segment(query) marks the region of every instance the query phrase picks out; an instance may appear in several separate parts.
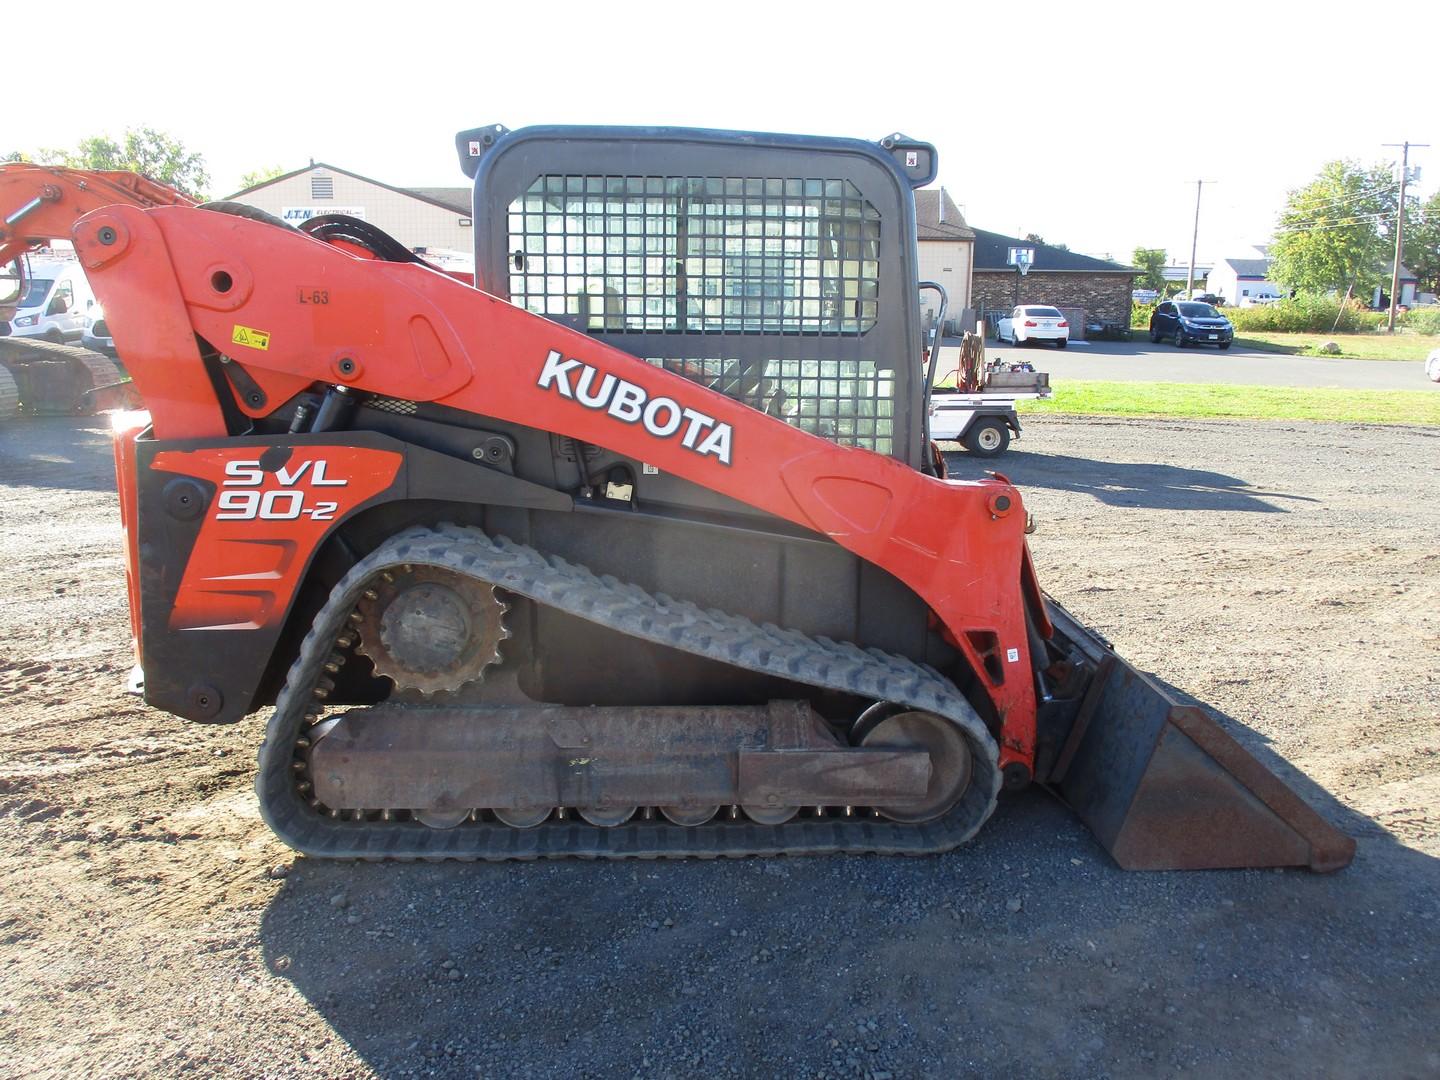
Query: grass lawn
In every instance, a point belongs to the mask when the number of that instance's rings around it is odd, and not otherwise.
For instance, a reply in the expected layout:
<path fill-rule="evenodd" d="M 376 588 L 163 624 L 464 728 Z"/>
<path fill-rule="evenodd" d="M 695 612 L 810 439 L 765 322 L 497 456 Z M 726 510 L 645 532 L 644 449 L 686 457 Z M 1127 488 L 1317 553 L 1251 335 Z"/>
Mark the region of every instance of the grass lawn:
<path fill-rule="evenodd" d="M 1400 331 L 1393 335 L 1372 332 L 1328 335 L 1306 333 L 1236 332 L 1235 347 L 1297 355 L 1318 356 L 1331 355 L 1369 360 L 1424 360 L 1430 351 L 1440 346 L 1440 335 L 1425 335 Z M 1329 340 L 1340 346 L 1340 354 L 1321 353 L 1318 347 Z"/>
<path fill-rule="evenodd" d="M 1148 383 L 1068 380 L 1057 386 L 1051 400 L 1017 402 L 1018 411 L 1025 413 L 1280 420 L 1317 420 L 1440 425 L 1440 393 L 1426 390 L 1382 391 L 1317 388 L 1260 387 L 1211 384 Z"/>

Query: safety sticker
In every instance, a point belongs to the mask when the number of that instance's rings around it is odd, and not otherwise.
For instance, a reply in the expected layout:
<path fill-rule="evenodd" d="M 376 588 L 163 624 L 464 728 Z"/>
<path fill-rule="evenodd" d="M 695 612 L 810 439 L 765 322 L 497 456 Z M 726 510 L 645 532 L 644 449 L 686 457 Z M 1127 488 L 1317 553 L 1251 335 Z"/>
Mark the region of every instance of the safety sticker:
<path fill-rule="evenodd" d="M 1014 663 L 1019 661 L 1019 650 L 1015 648 L 1009 648 L 1007 651 L 1007 662 Z"/>
<path fill-rule="evenodd" d="M 270 339 L 270 332 L 236 324 L 233 328 L 232 335 L 232 343 L 260 350 L 268 350 Z"/>

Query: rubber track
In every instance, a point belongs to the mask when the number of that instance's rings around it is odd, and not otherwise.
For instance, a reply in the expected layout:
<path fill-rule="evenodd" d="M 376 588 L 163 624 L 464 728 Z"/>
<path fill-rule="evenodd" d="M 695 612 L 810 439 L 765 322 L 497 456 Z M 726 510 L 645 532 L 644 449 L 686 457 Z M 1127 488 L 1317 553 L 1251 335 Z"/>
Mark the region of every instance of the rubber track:
<path fill-rule="evenodd" d="M 354 566 L 336 586 L 305 639 L 281 693 L 258 755 L 257 792 L 263 817 L 281 839 L 304 854 L 329 858 L 502 860 L 568 857 L 608 858 L 715 857 L 843 852 L 920 855 L 948 850 L 970 839 L 993 811 L 1001 782 L 995 743 L 967 700 L 941 675 L 903 657 L 781 629 L 642 590 L 524 546 L 468 528 L 413 529 L 392 538 Z M 551 821 L 529 830 L 488 822 L 467 822 L 452 829 L 434 829 L 414 821 L 361 821 L 333 819 L 312 809 L 296 787 L 295 748 L 324 665 L 369 579 L 386 568 L 405 565 L 437 566 L 471 576 L 626 634 L 754 671 L 872 699 L 894 702 L 945 716 L 964 729 L 975 751 L 974 781 L 953 811 L 937 821 L 915 826 L 863 816 L 848 818 L 798 818 L 779 826 L 720 820 L 695 828 L 639 819 L 617 828 L 597 828 L 579 820 Z"/>
<path fill-rule="evenodd" d="M 4 362 L 6 355 L 18 362 L 50 360 L 82 365 L 89 373 L 92 390 L 122 382 L 124 378 L 118 365 L 108 357 L 96 351 L 76 345 L 61 344 L 43 340 L 9 338 L 0 340 L 0 363 Z M 95 399 L 93 395 L 82 395 L 81 399 L 73 404 L 72 410 L 81 415 L 95 412 Z M 5 412 L 5 385 L 0 379 L 0 419 L 15 415 L 18 409 Z M 18 403 L 18 388 L 15 397 Z"/>
<path fill-rule="evenodd" d="M 92 390 L 112 386 L 123 382 L 125 378 L 116 362 L 103 354 L 87 349 L 80 348 L 75 359 L 87 366 L 92 378 Z"/>

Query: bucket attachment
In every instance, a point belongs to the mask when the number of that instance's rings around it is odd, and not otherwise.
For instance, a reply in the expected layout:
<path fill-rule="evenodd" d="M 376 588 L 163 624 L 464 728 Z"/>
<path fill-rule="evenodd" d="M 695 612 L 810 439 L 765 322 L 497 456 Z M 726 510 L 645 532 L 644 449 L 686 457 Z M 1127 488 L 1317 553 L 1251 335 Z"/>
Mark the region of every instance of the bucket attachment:
<path fill-rule="evenodd" d="M 1356 849 L 1354 840 L 1335 829 L 1198 707 L 1178 704 L 1165 690 L 1114 653 L 1112 649 L 1047 597 L 1047 605 L 1056 634 L 1053 644 L 1073 656 L 1081 653 L 1094 672 L 1063 739 L 1056 739 L 1053 761 L 1041 776 L 1069 804 L 1123 868 L 1137 870 L 1302 867 L 1325 873 L 1348 866 Z"/>

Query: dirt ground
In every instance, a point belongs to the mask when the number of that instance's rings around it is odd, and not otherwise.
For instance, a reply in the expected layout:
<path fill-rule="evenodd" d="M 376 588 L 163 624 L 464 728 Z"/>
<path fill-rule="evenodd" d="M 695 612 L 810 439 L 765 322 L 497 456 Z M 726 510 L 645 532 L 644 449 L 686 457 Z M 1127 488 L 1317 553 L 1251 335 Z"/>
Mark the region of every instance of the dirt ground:
<path fill-rule="evenodd" d="M 297 860 L 265 831 L 249 784 L 262 718 L 219 729 L 188 725 L 123 695 L 130 657 L 113 479 L 103 430 L 94 422 L 29 421 L 0 428 L 0 554 L 7 569 L 0 646 L 0 1070 L 23 1076 L 867 1077 L 1440 1076 L 1440 543 L 1440 429 L 1324 425 L 1035 419 L 1000 468 L 1021 485 L 1039 526 L 1033 545 L 1044 585 L 1138 665 L 1207 702 L 1236 734 L 1360 843 L 1356 862 L 1344 872 L 1123 873 L 1056 801 L 1037 789 L 1008 797 L 975 843 L 947 856 L 646 864 L 348 865 Z M 955 454 L 962 476 L 979 465 Z"/>

